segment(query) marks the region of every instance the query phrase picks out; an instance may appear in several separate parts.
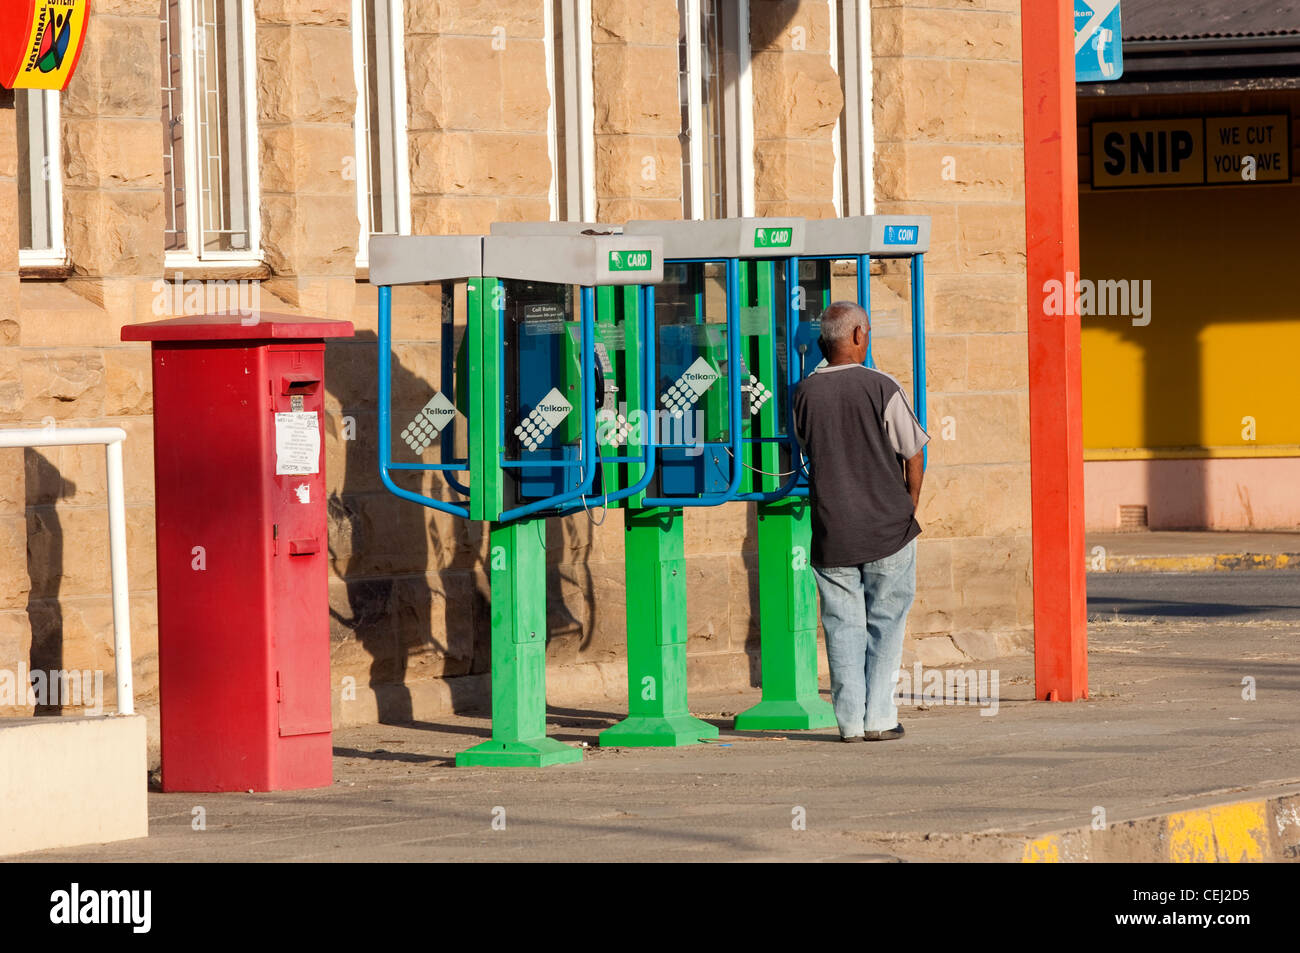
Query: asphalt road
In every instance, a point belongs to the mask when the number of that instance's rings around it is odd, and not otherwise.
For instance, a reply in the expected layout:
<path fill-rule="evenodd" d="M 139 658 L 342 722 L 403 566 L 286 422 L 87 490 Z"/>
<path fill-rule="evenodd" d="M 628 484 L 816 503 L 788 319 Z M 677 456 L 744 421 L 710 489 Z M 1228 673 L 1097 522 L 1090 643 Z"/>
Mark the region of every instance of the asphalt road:
<path fill-rule="evenodd" d="M 1164 621 L 1208 621 L 1241 622 L 1268 620 L 1289 621 L 1300 620 L 1300 572 L 1289 570 L 1252 570 L 1236 572 L 1173 573 L 1090 573 L 1087 580 L 1089 618 L 1098 621 L 1121 619 L 1154 619 Z"/>

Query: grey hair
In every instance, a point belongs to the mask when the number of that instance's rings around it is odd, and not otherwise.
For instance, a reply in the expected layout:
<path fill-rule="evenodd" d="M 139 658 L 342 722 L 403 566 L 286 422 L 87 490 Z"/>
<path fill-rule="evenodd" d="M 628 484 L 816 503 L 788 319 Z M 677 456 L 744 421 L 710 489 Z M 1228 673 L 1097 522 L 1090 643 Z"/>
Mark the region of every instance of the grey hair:
<path fill-rule="evenodd" d="M 850 301 L 836 301 L 822 311 L 820 333 L 823 340 L 828 346 L 850 341 L 854 329 L 860 327 L 866 332 L 870 326 L 868 313 L 857 303 Z"/>

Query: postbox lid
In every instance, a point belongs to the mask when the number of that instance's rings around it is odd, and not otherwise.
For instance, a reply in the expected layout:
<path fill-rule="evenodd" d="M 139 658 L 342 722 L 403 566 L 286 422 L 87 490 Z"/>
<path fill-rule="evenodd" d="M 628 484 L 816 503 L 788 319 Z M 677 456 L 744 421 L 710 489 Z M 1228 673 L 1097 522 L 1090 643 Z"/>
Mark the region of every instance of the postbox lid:
<path fill-rule="evenodd" d="M 353 323 L 346 321 L 277 313 L 262 312 L 254 322 L 251 317 L 241 319 L 239 315 L 219 314 L 191 315 L 126 326 L 121 331 L 122 341 L 276 340 L 297 339 L 313 340 L 328 337 L 351 337 L 354 332 Z"/>

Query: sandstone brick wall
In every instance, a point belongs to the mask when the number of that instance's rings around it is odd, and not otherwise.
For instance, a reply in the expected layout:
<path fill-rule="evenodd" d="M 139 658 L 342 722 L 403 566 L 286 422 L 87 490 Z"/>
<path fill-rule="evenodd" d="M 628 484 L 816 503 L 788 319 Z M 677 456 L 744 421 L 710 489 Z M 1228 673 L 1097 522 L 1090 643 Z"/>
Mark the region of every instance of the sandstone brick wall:
<path fill-rule="evenodd" d="M 309 3 L 292 0 L 260 0 L 255 5 L 256 81 L 262 249 L 272 276 L 263 289 L 307 314 L 335 315 L 349 308 L 359 233 L 355 197 L 356 181 L 347 164 L 355 150 L 353 127 L 356 93 L 352 70 L 351 6 L 348 0 L 315 0 Z"/>
<path fill-rule="evenodd" d="M 980 657 L 1024 645 L 1029 623 L 1029 550 L 1018 16 L 1011 0 L 981 3 L 875 3 L 877 194 L 880 210 L 930 213 L 935 225 L 928 275 L 931 448 L 913 649 L 928 660 Z M 355 182 L 345 171 L 353 151 L 350 4 L 345 0 L 259 0 L 256 6 L 257 102 L 262 243 L 268 266 L 261 307 L 353 320 L 358 338 L 327 347 L 326 455 L 329 492 L 332 650 L 337 722 L 422 716 L 487 698 L 488 629 L 485 528 L 400 501 L 379 486 L 376 470 L 376 293 L 356 275 Z M 126 428 L 128 528 L 137 685 L 147 708 L 157 684 L 149 349 L 117 341 L 123 324 L 154 319 L 164 268 L 157 3 L 104 0 L 96 8 L 79 71 L 63 100 L 66 232 L 75 275 L 63 281 L 17 281 L 12 108 L 0 107 L 0 426 L 112 424 Z M 484 232 L 493 220 L 545 219 L 551 215 L 543 2 L 405 1 L 412 229 L 420 234 Z M 25 662 L 112 670 L 102 450 L 72 448 L 0 456 L 0 669 Z M 671 0 L 593 0 L 597 214 L 603 220 L 681 215 L 676 4 Z M 841 93 L 830 64 L 828 7 L 820 0 L 751 0 L 758 213 L 832 214 L 831 137 Z M 551 698 L 560 705 L 624 691 L 622 517 L 615 511 L 549 522 L 549 642 Z M 693 687 L 739 687 L 757 681 L 757 582 L 753 507 L 690 510 L 686 518 L 690 674 Z M 395 292 L 395 418 L 424 404 L 439 378 L 442 295 L 438 288 L 404 288 Z M 907 380 L 906 289 L 897 268 L 882 267 L 873 280 L 880 364 Z M 358 685 L 355 703 L 339 697 L 345 676 Z M 941 437 L 944 417 L 956 423 L 952 440 Z"/>
<path fill-rule="evenodd" d="M 817 218 L 833 216 L 834 166 L 833 131 L 844 104 L 839 77 L 832 66 L 830 51 L 832 42 L 830 6 L 821 0 L 751 0 L 750 7 L 755 150 L 755 208 L 757 215 L 790 215 Z"/>
<path fill-rule="evenodd" d="M 597 210 L 597 221 L 615 223 L 636 219 L 676 219 L 682 217 L 681 116 L 678 83 L 678 14 L 675 0 L 593 0 L 593 53 Z"/>
<path fill-rule="evenodd" d="M 147 351 L 119 344 L 121 326 L 151 317 L 152 283 L 161 276 L 163 215 L 159 106 L 158 5 L 140 0 L 106 0 L 96 6 L 76 76 L 61 96 L 65 237 L 74 272 L 67 280 L 14 282 L 16 306 L 3 315 L 16 331 L 0 351 L 5 400 L 0 408 L 0 427 L 120 426 L 129 434 L 124 450 L 127 536 L 136 679 L 145 693 L 156 683 L 156 622 L 150 378 Z M 13 671 L 20 662 L 34 669 L 103 669 L 112 704 L 113 636 L 109 580 L 104 451 L 101 446 L 2 451 L 4 474 L 16 459 L 21 468 L 17 481 L 5 484 L 5 497 L 14 496 L 24 520 L 26 547 L 5 558 L 5 613 L 0 629 L 0 667 Z M 17 228 L 6 221 L 0 228 L 0 261 L 16 260 Z"/>
<path fill-rule="evenodd" d="M 542 0 L 489 0 L 470 4 L 412 0 L 405 4 L 407 33 L 406 52 L 413 231 L 417 234 L 484 233 L 493 220 L 548 220 L 551 171 L 547 135 L 548 92 L 543 34 L 544 8 Z"/>
<path fill-rule="evenodd" d="M 0 418 L 6 426 L 21 410 L 22 398 L 20 344 L 18 256 L 18 146 L 14 93 L 0 89 Z M 26 567 L 26 506 L 23 450 L 0 450 L 0 660 L 0 666 L 14 664 L 30 644 L 30 626 L 25 608 L 31 586 Z"/>
<path fill-rule="evenodd" d="M 1032 619 L 1022 112 L 1019 5 L 1013 0 L 990 0 L 974 5 L 962 0 L 943 0 L 923 6 L 899 2 L 873 4 L 877 209 L 881 213 L 911 212 L 933 216 L 932 250 L 926 257 L 927 350 L 930 444 L 929 465 L 919 518 L 925 528 L 918 553 L 918 598 L 910 621 L 912 633 L 934 648 L 925 654 L 942 658 L 942 644 L 925 637 L 948 636 L 954 647 L 978 657 L 1029 644 Z M 891 355 L 881 364 L 905 367 L 904 361 Z M 897 269 L 885 283 L 901 289 Z"/>

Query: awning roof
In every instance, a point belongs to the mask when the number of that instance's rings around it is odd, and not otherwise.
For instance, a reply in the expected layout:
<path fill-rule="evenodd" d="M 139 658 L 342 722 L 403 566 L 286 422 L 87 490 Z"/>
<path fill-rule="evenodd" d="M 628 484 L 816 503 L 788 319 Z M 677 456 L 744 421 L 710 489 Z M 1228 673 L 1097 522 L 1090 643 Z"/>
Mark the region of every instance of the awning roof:
<path fill-rule="evenodd" d="M 1121 0 L 1122 33 L 1125 41 L 1182 40 L 1300 35 L 1300 0 L 1144 0 Z"/>

